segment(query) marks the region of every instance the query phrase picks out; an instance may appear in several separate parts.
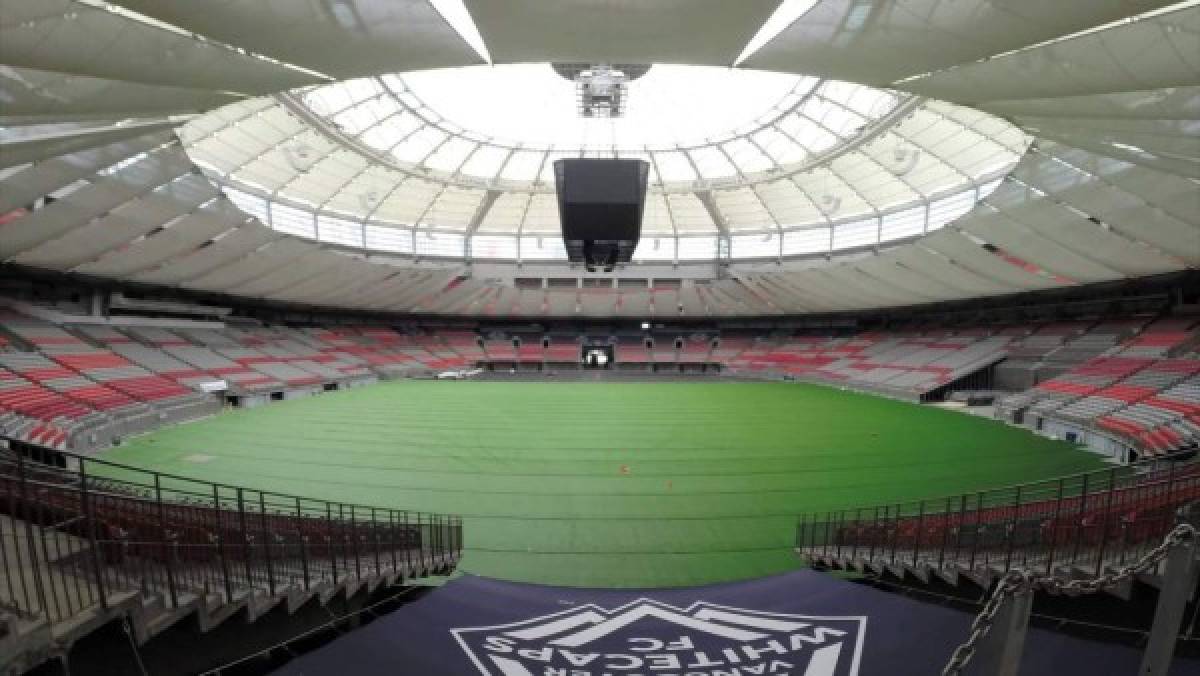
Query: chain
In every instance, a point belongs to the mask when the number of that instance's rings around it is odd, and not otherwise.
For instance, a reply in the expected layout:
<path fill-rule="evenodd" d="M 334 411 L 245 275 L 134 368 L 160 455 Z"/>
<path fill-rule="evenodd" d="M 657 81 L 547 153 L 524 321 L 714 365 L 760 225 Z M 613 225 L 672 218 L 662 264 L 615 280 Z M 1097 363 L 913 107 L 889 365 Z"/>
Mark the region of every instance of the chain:
<path fill-rule="evenodd" d="M 1051 575 L 1035 573 L 1027 570 L 1011 570 L 1002 577 L 981 610 L 972 623 L 969 638 L 956 648 L 942 671 L 942 676 L 956 676 L 961 674 L 976 652 L 981 641 L 991 629 L 1000 610 L 1011 597 L 1017 594 L 1031 593 L 1039 587 L 1049 591 L 1073 595 L 1092 594 L 1117 585 L 1124 581 L 1153 568 L 1166 557 L 1171 548 L 1194 540 L 1199 532 L 1190 524 L 1179 524 L 1165 536 L 1161 543 L 1127 566 L 1092 579 L 1078 579 L 1063 581 Z"/>

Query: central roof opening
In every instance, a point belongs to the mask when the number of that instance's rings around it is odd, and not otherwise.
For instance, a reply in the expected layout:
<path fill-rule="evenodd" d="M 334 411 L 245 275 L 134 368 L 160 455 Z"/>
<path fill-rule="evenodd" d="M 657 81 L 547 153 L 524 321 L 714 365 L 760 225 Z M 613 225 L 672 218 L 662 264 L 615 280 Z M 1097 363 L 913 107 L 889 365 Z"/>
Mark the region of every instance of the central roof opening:
<path fill-rule="evenodd" d="M 578 148 L 599 151 L 701 145 L 711 139 L 731 136 L 737 130 L 791 107 L 819 81 L 813 78 L 774 73 L 695 66 L 657 65 L 630 83 L 626 114 L 617 118 L 588 118 L 579 116 L 575 84 L 556 73 L 549 64 L 525 64 L 416 72 L 387 79 L 389 86 L 403 87 L 452 124 L 502 143 L 530 147 Z"/>
<path fill-rule="evenodd" d="M 561 157 L 632 157 L 652 162 L 652 183 L 673 183 L 738 177 L 804 161 L 856 136 L 862 129 L 890 112 L 905 99 L 895 92 L 806 76 L 701 66 L 655 65 L 627 83 L 628 90 L 620 117 L 582 117 L 577 86 L 548 64 L 520 64 L 435 70 L 383 76 L 316 87 L 303 93 L 304 104 L 348 135 L 402 163 L 478 178 L 550 183 L 552 161 Z M 722 145 L 755 136 L 759 138 L 726 148 Z M 781 134 L 760 135 L 766 129 Z"/>

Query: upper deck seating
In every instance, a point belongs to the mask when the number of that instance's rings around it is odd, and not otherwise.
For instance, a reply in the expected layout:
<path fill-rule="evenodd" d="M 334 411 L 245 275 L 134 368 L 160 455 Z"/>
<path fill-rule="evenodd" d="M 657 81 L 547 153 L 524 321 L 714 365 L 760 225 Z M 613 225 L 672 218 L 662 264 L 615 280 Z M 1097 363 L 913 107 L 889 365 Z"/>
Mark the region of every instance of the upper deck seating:
<path fill-rule="evenodd" d="M 549 340 L 549 345 L 545 350 L 545 360 L 549 362 L 570 363 L 578 363 L 581 358 L 581 350 L 578 336 L 560 336 L 550 335 Z"/>
<path fill-rule="evenodd" d="M 189 387 L 194 388 L 203 383 L 221 379 L 178 359 L 161 349 L 134 343 L 128 344 L 113 344 L 109 347 L 116 353 L 146 369 Z"/>
<path fill-rule="evenodd" d="M 519 336 L 520 343 L 517 349 L 517 357 L 520 362 L 525 363 L 540 363 L 546 360 L 546 351 L 543 344 L 544 339 L 542 335 L 536 334 L 523 334 Z"/>
<path fill-rule="evenodd" d="M 1163 319 L 1150 324 L 1131 340 L 1122 345 L 1121 354 L 1132 357 L 1165 358 L 1176 348 L 1194 340 L 1197 336 L 1189 329 L 1198 322 L 1191 318 Z"/>
<path fill-rule="evenodd" d="M 108 349 L 94 346 L 60 327 L 42 323 L 34 318 L 18 325 L 26 332 L 42 338 L 41 352 L 58 364 L 75 373 L 80 374 L 102 387 L 117 391 L 137 401 L 168 405 L 198 402 L 203 397 L 173 380 L 165 378 L 131 362 L 121 355 Z M 101 399 L 109 408 L 126 405 L 102 389 L 79 386 L 78 395 Z M 85 327 L 92 329 L 91 334 L 120 345 L 129 345 L 129 339 L 110 327 Z"/>
<path fill-rule="evenodd" d="M 115 327 L 104 325 L 85 325 L 74 326 L 74 331 L 84 336 L 96 344 L 104 345 L 110 347 L 117 345 L 125 345 L 138 344 L 138 342 L 128 335 L 119 331 Z"/>
<path fill-rule="evenodd" d="M 91 407 L 54 390 L 24 378 L 4 368 L 0 368 L 0 428 L 6 434 L 29 442 L 64 448 L 72 432 L 85 427 L 102 424 L 108 419 Z"/>
<path fill-rule="evenodd" d="M 1159 453 L 1173 448 L 1183 441 L 1199 438 L 1200 388 L 1194 383 L 1200 372 L 1200 359 L 1196 355 L 1176 354 L 1195 344 L 1200 336 L 1200 327 L 1194 318 L 1178 317 L 1148 322 L 1142 318 L 1102 322 L 1091 328 L 1072 344 L 1078 343 L 1086 336 L 1099 336 L 1089 349 L 1104 348 L 1102 353 L 1030 389 L 1004 398 L 997 406 L 998 415 L 1008 417 L 1023 409 L 1040 417 L 1096 428 L 1121 438 L 1145 453 Z"/>
<path fill-rule="evenodd" d="M 735 334 L 728 334 L 722 333 L 710 353 L 711 358 L 717 362 L 726 363 L 735 360 L 745 350 L 750 348 L 753 344 L 754 340 L 752 336 Z"/>
<path fill-rule="evenodd" d="M 173 380 L 162 377 L 132 363 L 119 354 L 104 351 L 79 354 L 58 354 L 53 356 L 57 362 L 86 376 L 92 380 L 120 391 L 143 402 L 167 404 L 192 402 L 198 400 L 197 393 Z"/>
<path fill-rule="evenodd" d="M 1190 360 L 1197 370 L 1179 382 L 1133 404 L 1100 418 L 1097 422 L 1099 427 L 1128 438 L 1150 453 L 1160 452 L 1172 448 L 1185 441 L 1200 440 L 1200 360 Z"/>
<path fill-rule="evenodd" d="M 684 340 L 682 349 L 678 352 L 678 361 L 682 363 L 705 363 L 709 362 L 712 349 L 712 341 L 708 335 L 703 334 L 687 336 Z"/>
<path fill-rule="evenodd" d="M 448 331 L 443 334 L 443 340 L 450 349 L 465 359 L 473 363 L 486 357 L 484 350 L 480 346 L 478 333 L 472 331 Z"/>
<path fill-rule="evenodd" d="M 122 329 L 138 341 L 144 344 L 161 347 L 166 346 L 180 346 L 192 344 L 181 334 L 198 332 L 202 335 L 206 330 L 195 329 L 191 330 L 180 329 L 178 334 L 166 329 L 156 327 L 130 326 Z"/>
<path fill-rule="evenodd" d="M 484 340 L 484 349 L 488 357 L 493 360 L 510 361 L 516 361 L 517 357 L 516 349 L 511 338 L 505 337 L 490 337 Z"/>
<path fill-rule="evenodd" d="M 677 361 L 678 353 L 676 346 L 677 336 L 671 335 L 658 334 L 654 336 L 653 345 L 651 349 L 651 359 L 656 363 L 674 363 Z"/>
<path fill-rule="evenodd" d="M 651 363 L 653 359 L 651 353 L 646 347 L 645 340 L 642 336 L 619 336 L 615 349 L 615 361 L 619 363 L 631 363 L 640 364 Z M 577 353 L 575 360 L 580 359 Z"/>
<path fill-rule="evenodd" d="M 164 346 L 164 351 L 176 358 L 201 370 L 225 380 L 235 389 L 252 393 L 282 389 L 284 383 L 259 371 L 253 370 L 218 353 L 207 347 L 189 346 Z"/>
<path fill-rule="evenodd" d="M 28 380 L 60 393 L 73 400 L 85 404 L 94 409 L 115 414 L 138 413 L 146 411 L 145 406 L 126 394 L 92 381 L 74 371 L 54 362 L 41 354 L 22 352 L 0 353 L 0 365 Z"/>
<path fill-rule="evenodd" d="M 1068 341 L 1082 334 L 1092 324 L 1088 322 L 1058 322 L 1035 327 L 1032 332 L 1023 336 L 1017 335 L 1009 349 L 1009 358 L 1021 358 L 1037 361 L 1059 349 Z M 1027 330 L 1027 326 L 1010 327 L 1010 331 L 1019 332 Z"/>
<path fill-rule="evenodd" d="M 848 384 L 888 394 L 921 395 L 1003 358 L 1010 336 L 993 336 L 985 329 L 956 334 L 948 330 L 886 334 L 882 333 L 864 333 L 847 337 L 815 336 L 795 336 L 755 341 L 725 362 L 729 369 L 783 373 L 819 381 Z"/>
<path fill-rule="evenodd" d="M 1072 365 L 1088 360 L 1106 353 L 1139 330 L 1148 321 L 1144 319 L 1119 319 L 1103 321 L 1089 328 L 1083 333 L 1069 340 L 1060 348 L 1047 355 L 1047 359 L 1059 364 Z"/>

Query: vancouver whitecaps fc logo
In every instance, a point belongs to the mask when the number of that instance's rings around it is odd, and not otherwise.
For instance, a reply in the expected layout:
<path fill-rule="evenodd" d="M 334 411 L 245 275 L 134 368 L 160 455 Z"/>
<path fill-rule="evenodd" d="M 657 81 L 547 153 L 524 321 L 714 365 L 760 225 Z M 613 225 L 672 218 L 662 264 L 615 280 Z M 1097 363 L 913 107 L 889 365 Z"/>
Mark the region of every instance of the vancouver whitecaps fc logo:
<path fill-rule="evenodd" d="M 610 610 L 591 604 L 576 606 L 570 610 L 503 625 L 450 630 L 483 676 L 858 676 L 867 617 L 823 617 L 762 612 L 699 602 L 683 609 L 649 599 L 640 599 Z"/>

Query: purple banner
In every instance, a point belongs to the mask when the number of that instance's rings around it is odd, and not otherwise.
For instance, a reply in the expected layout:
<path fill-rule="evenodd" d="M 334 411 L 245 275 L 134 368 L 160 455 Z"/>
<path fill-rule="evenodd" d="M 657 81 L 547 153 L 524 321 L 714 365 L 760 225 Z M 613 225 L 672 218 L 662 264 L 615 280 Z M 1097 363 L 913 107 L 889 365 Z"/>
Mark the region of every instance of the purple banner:
<path fill-rule="evenodd" d="M 569 589 L 510 583 L 469 576 L 455 580 L 412 604 L 287 665 L 277 676 L 367 675 L 372 676 L 924 676 L 937 675 L 957 644 L 967 636 L 971 614 L 922 603 L 809 570 L 759 580 L 699 588 L 638 591 Z M 1092 642 L 1034 628 L 1028 635 L 1022 674 L 1135 674 L 1141 653 L 1129 647 Z"/>

